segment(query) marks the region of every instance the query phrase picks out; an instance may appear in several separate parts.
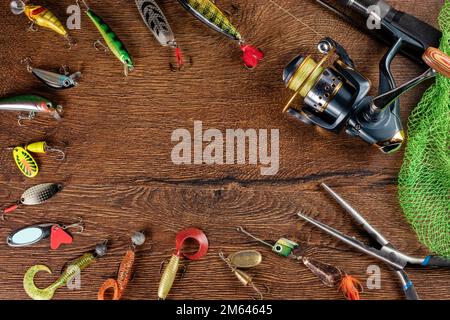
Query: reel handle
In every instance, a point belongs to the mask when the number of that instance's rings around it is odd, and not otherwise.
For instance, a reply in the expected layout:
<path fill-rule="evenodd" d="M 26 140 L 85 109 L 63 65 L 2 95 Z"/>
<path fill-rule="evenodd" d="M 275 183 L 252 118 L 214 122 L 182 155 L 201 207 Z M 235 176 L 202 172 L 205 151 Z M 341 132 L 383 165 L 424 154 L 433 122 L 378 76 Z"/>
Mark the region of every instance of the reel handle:
<path fill-rule="evenodd" d="M 449 78 L 450 78 L 450 56 L 446 55 L 445 53 L 438 49 L 437 48 L 429 47 L 424 53 L 422 58 L 426 64 L 432 68 L 439 73 Z"/>

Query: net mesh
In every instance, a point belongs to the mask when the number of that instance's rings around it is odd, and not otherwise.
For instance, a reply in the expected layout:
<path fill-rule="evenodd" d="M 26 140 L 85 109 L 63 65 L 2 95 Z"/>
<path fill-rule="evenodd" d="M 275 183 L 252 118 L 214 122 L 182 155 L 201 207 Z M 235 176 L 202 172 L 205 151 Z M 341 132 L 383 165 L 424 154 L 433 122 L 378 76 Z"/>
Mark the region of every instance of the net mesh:
<path fill-rule="evenodd" d="M 450 79 L 438 74 L 435 84 L 427 90 L 419 104 L 413 111 L 409 119 L 408 130 L 408 144 L 406 149 L 405 158 L 399 177 L 399 196 L 400 204 L 407 218 L 417 233 L 420 241 L 434 253 L 445 256 L 450 256 Z M 445 0 L 439 19 L 440 27 L 443 33 L 440 49 L 450 56 L 450 0 Z"/>

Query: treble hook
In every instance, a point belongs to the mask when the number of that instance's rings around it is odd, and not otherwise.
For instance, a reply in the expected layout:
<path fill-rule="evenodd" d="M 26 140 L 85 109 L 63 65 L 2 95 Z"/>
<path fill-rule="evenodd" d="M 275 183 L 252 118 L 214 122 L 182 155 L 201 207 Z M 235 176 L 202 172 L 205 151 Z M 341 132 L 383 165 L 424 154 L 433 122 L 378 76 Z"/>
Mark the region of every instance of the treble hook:
<path fill-rule="evenodd" d="M 75 39 L 69 36 L 66 36 L 66 40 L 68 41 L 68 49 L 70 50 L 75 47 L 76 47 L 78 43 L 77 42 Z"/>
<path fill-rule="evenodd" d="M 197 260 L 206 255 L 209 245 L 208 240 L 203 231 L 195 228 L 190 228 L 179 232 L 176 236 L 176 250 L 172 255 L 162 275 L 158 290 L 158 298 L 162 300 L 166 299 L 174 282 L 180 266 L 180 261 L 182 257 L 191 260 Z M 198 250 L 194 253 L 183 253 L 182 251 L 184 244 L 188 239 L 195 240 L 198 244 Z"/>
<path fill-rule="evenodd" d="M 6 215 L 18 209 L 22 203 L 20 202 L 22 201 L 17 201 L 15 204 L 10 206 L 3 209 L 1 209 L 0 214 L 0 218 L 2 221 L 6 221 Z"/>
<path fill-rule="evenodd" d="M 106 291 L 112 289 L 113 293 L 112 300 L 120 300 L 127 286 L 130 281 L 132 275 L 133 267 L 135 260 L 135 249 L 136 247 L 144 244 L 145 240 L 145 235 L 141 232 L 135 232 L 131 238 L 131 248 L 127 250 L 123 258 L 118 271 L 117 279 L 108 279 L 103 283 L 98 292 L 98 300 L 105 300 L 105 295 Z"/>
<path fill-rule="evenodd" d="M 17 122 L 18 121 L 19 126 L 24 126 L 23 121 L 28 121 L 29 119 L 29 121 L 33 120 L 36 116 L 35 112 L 31 112 L 26 116 L 24 116 L 19 114 L 18 118 Z"/>
<path fill-rule="evenodd" d="M 241 270 L 234 265 L 229 258 L 225 257 L 223 251 L 219 252 L 219 256 L 227 265 L 230 269 L 231 271 L 241 283 L 245 286 L 250 286 L 256 292 L 259 297 L 259 300 L 263 300 L 264 296 L 263 294 L 255 284 L 253 281 L 253 277 L 251 276 L 247 273 Z M 265 284 L 264 286 L 266 287 L 267 293 L 269 292 L 268 288 Z"/>
<path fill-rule="evenodd" d="M 38 30 L 36 27 L 34 22 L 31 22 L 28 29 L 29 32 L 37 32 Z"/>
<path fill-rule="evenodd" d="M 65 230 L 70 229 L 78 229 L 78 231 L 73 231 L 72 233 L 76 234 L 80 234 L 83 233 L 85 228 L 83 220 L 81 217 L 78 217 L 79 221 L 76 223 L 75 223 L 69 225 L 65 225 L 61 227 Z"/>
<path fill-rule="evenodd" d="M 20 61 L 21 64 L 25 64 L 27 68 L 27 71 L 31 73 L 32 71 L 32 66 L 31 68 L 32 60 L 30 57 L 26 57 L 21 60 Z"/>
<path fill-rule="evenodd" d="M 109 48 L 105 45 L 103 44 L 101 40 L 97 40 L 93 43 L 93 47 L 98 51 L 102 51 L 101 50 L 98 46 L 102 47 L 104 52 L 107 53 L 109 53 Z"/>

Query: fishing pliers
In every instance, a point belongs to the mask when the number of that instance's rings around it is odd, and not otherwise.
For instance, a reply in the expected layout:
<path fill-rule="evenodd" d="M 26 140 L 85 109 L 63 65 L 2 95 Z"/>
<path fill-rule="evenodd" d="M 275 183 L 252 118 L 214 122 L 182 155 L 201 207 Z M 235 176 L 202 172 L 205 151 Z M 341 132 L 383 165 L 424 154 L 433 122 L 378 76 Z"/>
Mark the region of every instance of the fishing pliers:
<path fill-rule="evenodd" d="M 299 212 L 298 216 L 317 227 L 323 231 L 352 247 L 366 254 L 376 258 L 384 262 L 394 270 L 400 279 L 403 287 L 403 290 L 407 300 L 420 300 L 412 282 L 404 270 L 405 267 L 409 265 L 413 266 L 432 267 L 450 267 L 450 260 L 439 256 L 428 256 L 424 258 L 418 258 L 407 255 L 398 250 L 378 231 L 371 225 L 353 208 L 342 198 L 323 182 L 321 185 L 338 203 L 357 223 L 361 225 L 366 232 L 379 244 L 380 248 L 372 247 L 361 242 L 354 237 L 350 237 L 331 227 Z"/>

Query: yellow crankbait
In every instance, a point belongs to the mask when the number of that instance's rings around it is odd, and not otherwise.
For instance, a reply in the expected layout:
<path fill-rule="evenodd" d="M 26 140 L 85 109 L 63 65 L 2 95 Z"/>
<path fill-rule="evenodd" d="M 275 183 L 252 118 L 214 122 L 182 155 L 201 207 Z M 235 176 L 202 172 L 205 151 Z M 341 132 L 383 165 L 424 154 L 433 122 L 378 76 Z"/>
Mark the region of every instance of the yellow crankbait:
<path fill-rule="evenodd" d="M 61 22 L 51 11 L 44 7 L 39 5 L 31 4 L 26 4 L 20 0 L 15 0 L 10 3 L 10 7 L 12 12 L 17 15 L 21 14 L 25 14 L 31 22 L 30 30 L 35 31 L 34 27 L 35 25 L 52 30 L 57 33 L 65 37 L 69 43 L 70 47 L 74 46 L 75 42 L 70 37 L 66 29 Z"/>

